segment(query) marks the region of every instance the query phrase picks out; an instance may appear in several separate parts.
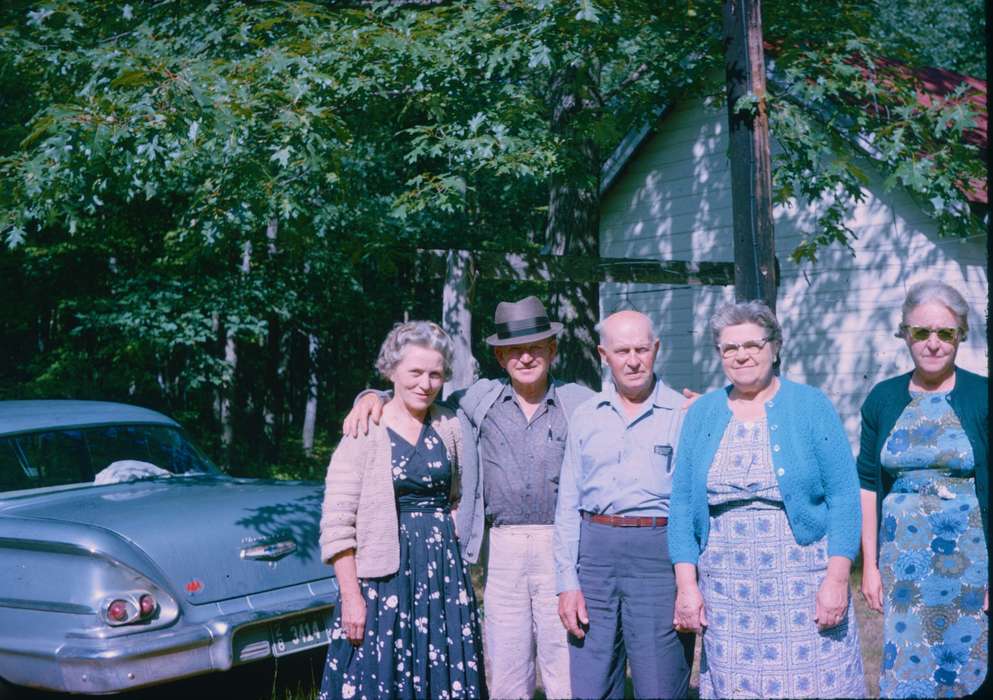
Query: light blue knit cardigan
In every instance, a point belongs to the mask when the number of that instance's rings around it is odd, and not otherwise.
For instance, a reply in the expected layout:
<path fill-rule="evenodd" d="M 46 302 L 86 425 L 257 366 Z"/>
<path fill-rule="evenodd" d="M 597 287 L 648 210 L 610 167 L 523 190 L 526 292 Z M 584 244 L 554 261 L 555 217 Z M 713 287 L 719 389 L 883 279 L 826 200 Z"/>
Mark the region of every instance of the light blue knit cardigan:
<path fill-rule="evenodd" d="M 779 378 L 782 386 L 766 405 L 773 468 L 781 491 L 788 520 L 797 543 L 803 545 L 817 541 L 827 535 L 828 556 L 840 555 L 854 560 L 860 546 L 861 519 L 858 476 L 851 449 L 839 417 L 827 397 L 818 389 Z M 732 414 L 727 404 L 730 386 L 707 393 L 697 400 L 688 411 L 680 435 L 673 480 L 668 529 L 670 555 L 674 563 L 696 563 L 707 542 L 709 527 L 709 511 L 706 488 L 707 475 Z"/>

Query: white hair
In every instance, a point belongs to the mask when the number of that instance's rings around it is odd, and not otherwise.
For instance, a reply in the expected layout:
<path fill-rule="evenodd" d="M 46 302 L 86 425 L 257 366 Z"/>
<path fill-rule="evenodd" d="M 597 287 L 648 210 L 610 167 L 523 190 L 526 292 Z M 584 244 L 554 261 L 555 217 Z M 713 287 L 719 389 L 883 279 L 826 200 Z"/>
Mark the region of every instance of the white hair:
<path fill-rule="evenodd" d="M 774 313 L 764 302 L 756 300 L 725 304 L 718 308 L 711 318 L 709 324 L 715 345 L 720 342 L 720 335 L 726 327 L 748 323 L 757 325 L 763 328 L 770 342 L 774 342 L 781 346 L 782 342 L 782 332 L 781 327 Z"/>
<path fill-rule="evenodd" d="M 407 346 L 413 345 L 437 351 L 442 355 L 444 368 L 444 377 L 446 381 L 451 378 L 454 353 L 454 345 L 448 334 L 438 324 L 428 321 L 410 321 L 394 325 L 381 346 L 375 366 L 384 379 L 390 380 L 393 371 L 401 361 Z"/>
<path fill-rule="evenodd" d="M 902 307 L 902 319 L 905 324 L 910 313 L 919 306 L 930 303 L 938 303 L 947 308 L 955 316 L 960 332 L 960 340 L 965 340 L 968 330 L 968 305 L 964 298 L 956 289 L 945 283 L 937 280 L 925 280 L 912 285 L 909 289 Z"/>

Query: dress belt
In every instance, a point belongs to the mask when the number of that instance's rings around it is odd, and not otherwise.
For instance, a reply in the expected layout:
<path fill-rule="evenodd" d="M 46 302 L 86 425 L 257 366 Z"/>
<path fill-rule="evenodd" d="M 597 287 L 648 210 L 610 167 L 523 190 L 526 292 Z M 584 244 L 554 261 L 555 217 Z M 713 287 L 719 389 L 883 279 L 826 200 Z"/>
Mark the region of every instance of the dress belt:
<path fill-rule="evenodd" d="M 606 525 L 614 527 L 645 527 L 666 526 L 669 518 L 660 516 L 632 516 L 593 514 L 585 511 L 581 511 L 581 515 L 583 519 L 593 523 Z"/>
<path fill-rule="evenodd" d="M 403 513 L 432 513 L 439 512 L 450 513 L 451 509 L 447 503 L 401 503 L 398 504 L 398 512 Z"/>

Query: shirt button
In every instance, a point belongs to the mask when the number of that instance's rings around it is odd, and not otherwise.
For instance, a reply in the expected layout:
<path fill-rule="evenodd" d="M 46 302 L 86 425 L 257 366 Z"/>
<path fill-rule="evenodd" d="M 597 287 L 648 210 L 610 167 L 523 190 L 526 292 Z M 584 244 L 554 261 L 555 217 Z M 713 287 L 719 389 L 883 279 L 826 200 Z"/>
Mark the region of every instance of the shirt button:
<path fill-rule="evenodd" d="M 779 427 L 775 424 L 771 424 L 773 425 L 770 425 L 770 430 L 774 431 Z"/>
<path fill-rule="evenodd" d="M 779 468 L 777 471 L 777 473 L 779 476 L 783 476 L 785 474 L 785 470 L 783 468 Z"/>
<path fill-rule="evenodd" d="M 777 444 L 773 446 L 773 451 L 775 452 L 779 452 L 780 450 L 780 446 Z"/>
<path fill-rule="evenodd" d="M 774 406 L 774 402 L 770 400 L 770 401 L 767 402 L 766 406 L 770 408 Z"/>

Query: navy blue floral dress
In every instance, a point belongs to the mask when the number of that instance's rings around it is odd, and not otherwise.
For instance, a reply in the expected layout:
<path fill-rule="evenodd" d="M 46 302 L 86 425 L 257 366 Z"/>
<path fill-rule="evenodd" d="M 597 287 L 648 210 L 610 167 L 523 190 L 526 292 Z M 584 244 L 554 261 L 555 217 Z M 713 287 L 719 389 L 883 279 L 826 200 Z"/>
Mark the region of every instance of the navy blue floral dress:
<path fill-rule="evenodd" d="M 481 637 L 474 593 L 460 553 L 448 502 L 452 471 L 443 441 L 427 423 L 415 446 L 389 429 L 392 448 L 392 470 L 399 515 L 400 568 L 396 574 L 378 579 L 359 579 L 366 602 L 365 637 L 361 646 L 353 648 L 341 627 L 340 610 L 336 611 L 319 700 L 337 698 L 367 700 L 382 698 L 478 698 L 486 696 Z"/>
<path fill-rule="evenodd" d="M 880 688 L 881 697 L 960 697 L 976 691 L 986 675 L 988 654 L 987 618 L 981 609 L 987 584 L 987 549 L 975 487 L 975 465 L 971 445 L 944 393 L 915 393 L 888 437 L 881 454 L 882 465 L 896 480 L 882 503 L 879 565 L 884 589 L 884 648 Z"/>

